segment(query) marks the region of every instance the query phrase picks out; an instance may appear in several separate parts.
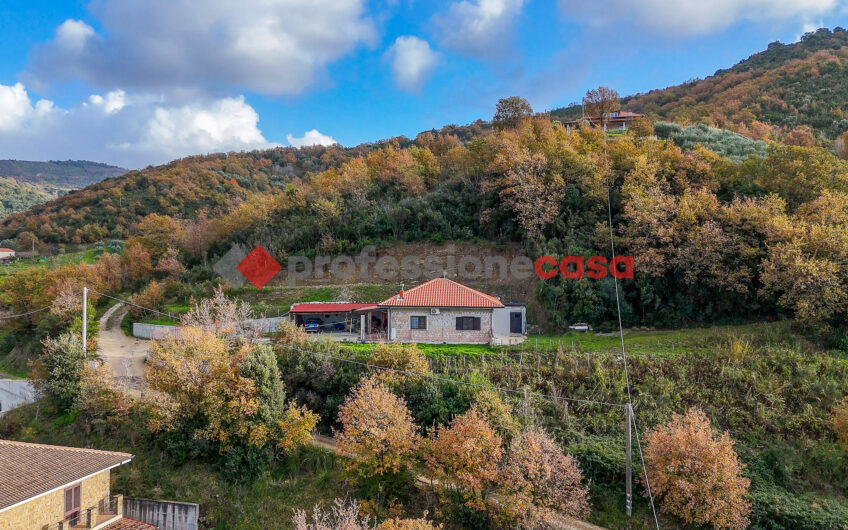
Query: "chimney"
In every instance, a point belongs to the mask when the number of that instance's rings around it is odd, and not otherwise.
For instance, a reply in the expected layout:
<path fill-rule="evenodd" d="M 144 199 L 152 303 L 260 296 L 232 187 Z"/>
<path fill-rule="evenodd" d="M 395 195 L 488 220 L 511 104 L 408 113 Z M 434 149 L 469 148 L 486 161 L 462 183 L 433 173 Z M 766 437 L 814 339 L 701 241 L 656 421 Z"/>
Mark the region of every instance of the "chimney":
<path fill-rule="evenodd" d="M 404 285 L 402 282 L 401 287 L 398 297 L 398 300 L 403 300 L 404 298 Z"/>

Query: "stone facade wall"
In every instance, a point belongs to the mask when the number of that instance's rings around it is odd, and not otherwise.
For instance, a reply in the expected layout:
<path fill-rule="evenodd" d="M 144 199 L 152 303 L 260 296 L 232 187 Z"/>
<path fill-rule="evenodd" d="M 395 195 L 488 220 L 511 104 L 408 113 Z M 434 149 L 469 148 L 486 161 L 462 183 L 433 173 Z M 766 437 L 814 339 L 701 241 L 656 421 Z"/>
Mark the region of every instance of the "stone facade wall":
<path fill-rule="evenodd" d="M 45 525 L 54 525 L 63 520 L 64 516 L 64 488 L 36 498 L 30 501 L 0 513 L 0 530 L 25 530 L 40 529 Z M 102 499 L 110 494 L 110 471 L 106 470 L 82 481 L 81 494 L 81 509 L 84 514 L 87 508 L 96 507 Z"/>
<path fill-rule="evenodd" d="M 421 343 L 484 344 L 489 343 L 492 337 L 492 309 L 474 309 L 440 308 L 440 312 L 437 316 L 430 314 L 430 308 L 391 308 L 390 313 L 390 336 L 394 331 L 394 341 L 406 343 L 410 342 Z M 456 330 L 456 318 L 464 316 L 471 317 L 479 317 L 481 321 L 480 330 Z M 410 316 L 423 316 L 427 317 L 426 330 L 410 329 Z"/>

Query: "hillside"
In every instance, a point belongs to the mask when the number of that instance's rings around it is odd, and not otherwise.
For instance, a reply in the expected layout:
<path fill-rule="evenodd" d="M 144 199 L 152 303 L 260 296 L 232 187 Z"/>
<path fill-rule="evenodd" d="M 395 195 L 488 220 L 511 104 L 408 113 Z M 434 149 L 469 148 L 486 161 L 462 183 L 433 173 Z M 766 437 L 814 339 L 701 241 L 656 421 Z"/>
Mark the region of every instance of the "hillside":
<path fill-rule="evenodd" d="M 15 179 L 0 177 L 0 219 L 1 219 L 13 213 L 26 210 L 33 206 L 47 202 L 53 197 L 48 193 L 34 186 L 17 182 Z"/>
<path fill-rule="evenodd" d="M 780 138 L 793 129 L 809 128 L 824 146 L 831 147 L 835 138 L 848 129 L 848 32 L 841 28 L 823 29 L 804 35 L 799 42 L 791 44 L 773 43 L 765 50 L 750 57 L 730 68 L 717 71 L 713 76 L 622 98 L 623 109 L 649 114 L 660 119 L 682 123 L 700 123 L 732 130 L 756 139 Z M 570 116 L 580 112 L 580 106 L 552 111 L 554 116 Z M 795 143 L 806 141 L 799 137 Z"/>
<path fill-rule="evenodd" d="M 0 160 L 0 177 L 11 178 L 19 182 L 47 186 L 63 190 L 79 189 L 111 177 L 117 176 L 126 172 L 126 169 L 101 163 L 86 161 L 50 161 L 44 162 L 13 160 Z"/>

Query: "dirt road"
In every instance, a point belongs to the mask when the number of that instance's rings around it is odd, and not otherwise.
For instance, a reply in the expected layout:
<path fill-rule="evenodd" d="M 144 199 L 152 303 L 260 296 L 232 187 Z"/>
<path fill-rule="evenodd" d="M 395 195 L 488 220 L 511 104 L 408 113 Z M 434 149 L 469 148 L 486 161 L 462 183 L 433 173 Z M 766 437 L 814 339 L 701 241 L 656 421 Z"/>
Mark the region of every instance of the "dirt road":
<path fill-rule="evenodd" d="M 118 302 L 108 310 L 100 319 L 98 342 L 98 354 L 119 380 L 131 387 L 137 386 L 140 382 L 143 375 L 144 360 L 148 352 L 149 341 L 128 337 L 124 333 L 120 327 L 120 323 L 127 311 L 127 307 Z"/>

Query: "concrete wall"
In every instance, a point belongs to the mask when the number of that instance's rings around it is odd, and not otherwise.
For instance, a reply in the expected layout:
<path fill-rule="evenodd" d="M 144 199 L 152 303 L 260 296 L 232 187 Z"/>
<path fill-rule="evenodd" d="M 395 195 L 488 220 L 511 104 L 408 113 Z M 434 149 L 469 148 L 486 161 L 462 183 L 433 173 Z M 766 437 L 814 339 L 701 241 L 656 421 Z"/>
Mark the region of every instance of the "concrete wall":
<path fill-rule="evenodd" d="M 160 530 L 198 530 L 199 505 L 194 503 L 188 503 L 124 497 L 124 516 L 158 526 Z"/>
<path fill-rule="evenodd" d="M 133 336 L 145 339 L 161 339 L 170 336 L 178 335 L 180 326 L 148 324 L 133 322 Z M 263 333 L 269 333 L 275 331 L 280 322 L 287 319 L 287 317 L 271 317 L 273 318 L 254 319 L 247 321 L 247 324 L 254 327 Z"/>
<path fill-rule="evenodd" d="M 492 325 L 494 334 L 499 335 L 510 335 L 510 314 L 513 312 L 522 312 L 522 333 L 526 333 L 526 306 L 508 306 L 503 308 L 495 308 L 493 311 L 493 321 Z"/>
<path fill-rule="evenodd" d="M 489 343 L 492 337 L 492 309 L 468 309 L 440 308 L 440 312 L 437 316 L 430 314 L 430 308 L 391 308 L 390 313 L 389 330 L 391 339 L 398 342 L 469 344 L 484 344 Z M 461 316 L 477 317 L 481 318 L 481 330 L 456 330 L 456 318 Z M 427 330 L 410 329 L 410 316 L 425 316 L 427 320 Z"/>
<path fill-rule="evenodd" d="M 0 530 L 24 530 L 39 529 L 45 525 L 55 525 L 64 520 L 64 488 L 41 496 L 13 508 L 0 512 Z M 110 471 L 106 470 L 81 481 L 81 508 L 83 515 L 88 508 L 96 508 L 102 499 L 110 495 Z M 96 511 L 91 515 L 96 516 Z"/>
<path fill-rule="evenodd" d="M 0 417 L 6 412 L 24 404 L 33 402 L 35 398 L 34 390 L 31 383 L 25 379 L 0 379 Z"/>

